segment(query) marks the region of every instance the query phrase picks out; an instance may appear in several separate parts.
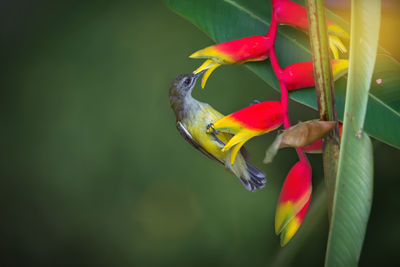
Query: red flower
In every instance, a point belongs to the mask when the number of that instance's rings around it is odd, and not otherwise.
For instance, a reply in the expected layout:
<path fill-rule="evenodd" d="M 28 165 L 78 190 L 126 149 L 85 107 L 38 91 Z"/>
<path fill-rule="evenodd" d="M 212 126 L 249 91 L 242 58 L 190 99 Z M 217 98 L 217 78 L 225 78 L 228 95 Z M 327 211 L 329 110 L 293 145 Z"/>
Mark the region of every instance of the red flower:
<path fill-rule="evenodd" d="M 202 58 L 207 59 L 199 68 L 194 71 L 194 73 L 198 73 L 204 70 L 207 70 L 204 75 L 202 81 L 202 87 L 203 89 L 208 78 L 215 69 L 223 64 L 240 64 L 252 61 L 262 61 L 268 58 L 268 53 L 273 43 L 271 38 L 267 35 L 259 36 L 252 36 L 230 41 L 210 46 L 196 52 L 189 56 L 191 58 Z"/>
<path fill-rule="evenodd" d="M 231 156 L 231 164 L 233 164 L 236 156 L 241 147 L 250 139 L 253 137 L 264 134 L 277 128 L 283 123 L 283 116 L 284 118 L 281 102 L 271 101 L 269 102 L 264 102 L 252 105 L 243 109 L 226 116 L 214 123 L 212 129 L 217 131 L 226 132 L 234 135 L 224 147 L 222 150 L 226 151 L 233 148 Z"/>
<path fill-rule="evenodd" d="M 288 0 L 271 0 L 273 7 L 274 13 L 279 24 L 284 24 L 288 25 L 293 26 L 307 32 L 308 30 L 308 25 L 307 12 L 306 7 L 292 1 Z M 344 53 L 348 52 L 341 39 L 349 40 L 349 34 L 339 26 L 331 21 L 327 20 L 329 40 L 329 45 L 333 55 L 335 59 L 339 58 L 338 50 Z"/>
<path fill-rule="evenodd" d="M 315 85 L 313 74 L 313 65 L 312 61 L 308 61 L 310 62 L 305 62 L 297 63 L 290 65 L 284 69 L 281 75 L 281 78 L 289 91 L 295 90 L 308 87 L 311 87 Z M 347 73 L 348 69 L 348 60 L 331 60 L 333 76 L 334 80 L 338 79 Z"/>
<path fill-rule="evenodd" d="M 307 211 L 311 196 L 312 187 L 311 182 L 311 167 L 307 161 L 298 161 L 289 172 L 281 190 L 276 212 L 275 223 L 275 231 L 277 235 L 281 233 L 281 246 L 285 246 L 291 239 L 297 231 L 301 224 Z"/>

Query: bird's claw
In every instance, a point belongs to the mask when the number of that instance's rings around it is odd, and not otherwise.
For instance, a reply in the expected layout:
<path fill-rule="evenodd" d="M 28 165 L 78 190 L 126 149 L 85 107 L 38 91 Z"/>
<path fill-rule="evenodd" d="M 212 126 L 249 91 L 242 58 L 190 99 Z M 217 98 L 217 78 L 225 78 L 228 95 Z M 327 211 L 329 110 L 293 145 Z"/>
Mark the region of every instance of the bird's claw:
<path fill-rule="evenodd" d="M 220 134 L 219 133 L 213 126 L 214 126 L 213 123 L 209 123 L 211 124 L 208 124 L 206 128 L 206 132 L 214 137 L 215 139 L 220 145 L 225 146 L 225 143 L 220 140 L 216 135 Z"/>
<path fill-rule="evenodd" d="M 213 123 L 209 123 L 206 128 L 206 132 L 209 134 L 213 134 L 213 133 L 218 135 L 219 133 L 214 127 Z"/>
<path fill-rule="evenodd" d="M 252 104 L 251 102 L 250 105 L 251 107 L 252 105 L 261 103 L 261 101 L 257 100 L 253 100 Z"/>

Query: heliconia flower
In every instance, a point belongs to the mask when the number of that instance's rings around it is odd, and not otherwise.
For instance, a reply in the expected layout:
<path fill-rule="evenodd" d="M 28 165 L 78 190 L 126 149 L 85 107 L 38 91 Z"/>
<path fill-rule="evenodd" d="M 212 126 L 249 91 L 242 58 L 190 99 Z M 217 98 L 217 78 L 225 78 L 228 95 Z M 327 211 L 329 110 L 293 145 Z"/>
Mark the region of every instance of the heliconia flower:
<path fill-rule="evenodd" d="M 303 152 L 308 153 L 322 153 L 322 140 L 318 140 L 309 145 L 305 146 L 301 148 Z M 342 127 L 343 125 L 340 121 L 339 124 L 339 134 L 341 137 L 342 133 Z"/>
<path fill-rule="evenodd" d="M 289 172 L 281 190 L 276 211 L 275 222 L 275 231 L 277 235 L 281 234 L 281 246 L 286 245 L 298 230 L 308 208 L 311 197 L 312 186 L 311 183 L 311 167 L 307 161 L 299 161 L 293 166 Z"/>
<path fill-rule="evenodd" d="M 297 63 L 290 65 L 284 69 L 281 75 L 281 78 L 289 91 L 295 90 L 308 87 L 311 87 L 315 85 L 313 74 L 313 65 L 312 60 L 308 62 L 303 62 Z M 332 60 L 331 62 L 332 66 L 333 78 L 335 81 L 347 73 L 348 69 L 349 61 L 347 60 Z"/>
<path fill-rule="evenodd" d="M 283 123 L 284 113 L 280 102 L 274 101 L 270 101 L 268 102 L 263 102 L 255 104 L 228 115 L 217 121 L 213 125 L 212 130 L 215 130 L 229 133 L 234 135 L 225 145 L 222 150 L 226 151 L 232 148 L 231 159 L 231 164 L 234 164 L 236 156 L 243 144 L 253 137 L 264 134 L 277 128 Z"/>
<path fill-rule="evenodd" d="M 268 58 L 269 51 L 273 44 L 273 40 L 267 35 L 261 35 L 257 36 L 252 36 L 230 41 L 221 43 L 207 47 L 196 52 L 189 56 L 191 58 L 202 58 L 207 59 L 199 68 L 194 71 L 195 74 L 205 70 L 207 70 L 204 74 L 201 85 L 203 89 L 207 80 L 207 79 L 216 68 L 224 64 L 240 64 L 252 61 L 262 61 Z"/>
<path fill-rule="evenodd" d="M 292 1 L 288 0 L 271 0 L 273 7 L 274 13 L 279 24 L 283 24 L 293 26 L 307 32 L 308 30 L 308 25 L 307 12 L 306 7 Z M 336 24 L 329 20 L 327 20 L 329 43 L 330 48 L 335 59 L 339 59 L 338 49 L 343 53 L 347 53 L 347 50 L 341 39 L 349 40 L 349 35 L 346 31 Z"/>

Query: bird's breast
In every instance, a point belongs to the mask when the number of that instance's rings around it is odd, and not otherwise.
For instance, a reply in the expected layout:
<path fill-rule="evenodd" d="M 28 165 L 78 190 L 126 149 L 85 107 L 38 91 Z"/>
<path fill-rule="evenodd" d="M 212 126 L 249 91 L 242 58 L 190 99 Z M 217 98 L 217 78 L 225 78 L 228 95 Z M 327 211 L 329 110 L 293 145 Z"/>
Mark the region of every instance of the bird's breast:
<path fill-rule="evenodd" d="M 226 156 L 226 152 L 222 152 L 221 149 L 224 146 L 218 142 L 212 135 L 206 132 L 207 127 L 210 123 L 214 123 L 223 116 L 208 106 L 200 106 L 188 114 L 187 115 L 184 121 L 185 125 L 195 141 L 202 146 L 205 150 L 213 155 L 218 159 L 224 162 Z M 227 143 L 230 137 L 230 135 L 223 133 L 219 133 L 217 136 L 223 143 Z"/>

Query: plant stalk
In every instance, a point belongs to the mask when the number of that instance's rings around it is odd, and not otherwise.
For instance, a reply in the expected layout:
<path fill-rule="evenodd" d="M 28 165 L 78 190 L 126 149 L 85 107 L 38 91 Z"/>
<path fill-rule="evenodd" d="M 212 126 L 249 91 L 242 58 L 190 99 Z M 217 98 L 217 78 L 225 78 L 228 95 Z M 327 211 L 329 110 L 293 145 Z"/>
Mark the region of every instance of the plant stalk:
<path fill-rule="evenodd" d="M 318 104 L 319 116 L 321 121 L 337 121 L 337 115 L 334 88 L 334 84 L 331 66 L 331 61 L 329 52 L 327 28 L 326 22 L 324 0 L 306 0 L 310 40 L 313 59 L 314 74 L 316 93 Z M 338 125 L 335 128 L 329 135 L 323 139 L 323 161 L 324 173 L 327 196 L 329 219 L 331 218 L 334 192 L 339 157 L 340 141 Z"/>

